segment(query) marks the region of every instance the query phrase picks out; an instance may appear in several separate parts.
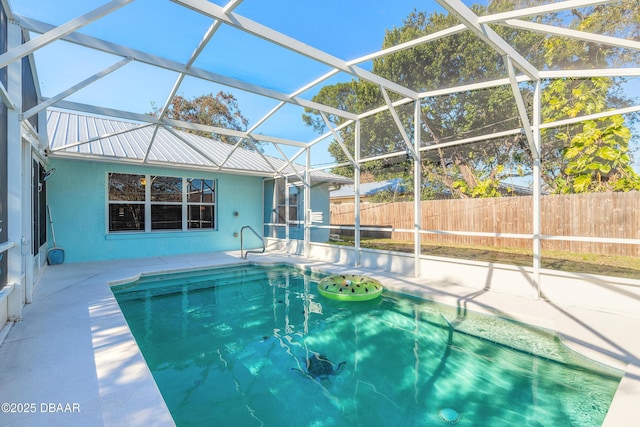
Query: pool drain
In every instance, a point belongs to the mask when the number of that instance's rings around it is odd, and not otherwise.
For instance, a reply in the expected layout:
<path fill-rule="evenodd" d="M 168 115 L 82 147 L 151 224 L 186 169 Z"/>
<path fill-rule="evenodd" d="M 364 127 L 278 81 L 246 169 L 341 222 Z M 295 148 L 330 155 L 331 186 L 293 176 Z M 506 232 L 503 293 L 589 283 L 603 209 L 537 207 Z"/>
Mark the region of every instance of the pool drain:
<path fill-rule="evenodd" d="M 440 418 L 444 421 L 450 424 L 454 424 L 458 422 L 460 418 L 460 417 L 459 413 L 455 410 L 451 408 L 442 408 L 438 413 Z"/>

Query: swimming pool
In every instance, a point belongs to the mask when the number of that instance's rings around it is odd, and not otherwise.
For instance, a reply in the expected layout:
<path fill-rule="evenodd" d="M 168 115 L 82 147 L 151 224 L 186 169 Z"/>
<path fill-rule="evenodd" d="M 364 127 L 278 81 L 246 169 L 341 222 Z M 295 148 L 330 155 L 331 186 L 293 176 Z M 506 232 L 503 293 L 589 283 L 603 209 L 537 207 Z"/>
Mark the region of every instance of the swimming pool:
<path fill-rule="evenodd" d="M 178 426 L 217 425 L 224 421 L 240 426 L 399 426 L 448 425 L 441 417 L 459 416 L 456 426 L 558 425 L 601 426 L 623 372 L 595 363 L 568 350 L 549 332 L 507 320 L 479 314 L 387 291 L 377 300 L 354 303 L 334 301 L 319 296 L 315 284 L 324 276 L 289 266 L 242 265 L 213 270 L 158 275 L 111 287 L 159 388 Z M 325 374 L 317 378 L 301 373 L 307 371 L 307 360 L 319 354 L 325 355 L 329 362 L 312 365 L 312 370 Z"/>

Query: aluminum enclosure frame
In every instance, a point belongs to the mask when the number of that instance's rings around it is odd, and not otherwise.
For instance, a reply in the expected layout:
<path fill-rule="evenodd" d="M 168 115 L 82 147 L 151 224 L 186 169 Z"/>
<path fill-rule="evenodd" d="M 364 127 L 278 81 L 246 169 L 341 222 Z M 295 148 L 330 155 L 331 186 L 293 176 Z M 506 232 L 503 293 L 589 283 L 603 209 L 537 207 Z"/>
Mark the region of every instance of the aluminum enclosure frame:
<path fill-rule="evenodd" d="M 539 14 L 616 2 L 612 0 L 569 0 L 485 16 L 478 16 L 460 0 L 437 0 L 440 5 L 459 20 L 460 24 L 442 31 L 352 60 L 341 59 L 234 12 L 243 0 L 232 0 L 223 7 L 204 0 L 171 0 L 214 20 L 185 64 L 79 33 L 79 29 L 129 4 L 135 0 L 112 0 L 90 12 L 59 26 L 55 26 L 25 17 L 12 15 L 11 19 L 19 24 L 28 42 L 12 46 L 0 58 L 0 68 L 7 66 L 58 40 L 64 40 L 86 48 L 106 52 L 121 58 L 118 62 L 48 99 L 42 99 L 39 104 L 19 116 L 22 121 L 50 107 L 54 107 L 139 121 L 142 126 L 151 125 L 155 129 L 143 163 L 147 163 L 158 129 L 179 127 L 204 130 L 239 138 L 231 153 L 218 167 L 220 171 L 242 141 L 256 140 L 273 144 L 289 167 L 304 154 L 304 171 L 287 175 L 284 168 L 272 166 L 274 178 L 294 176 L 303 182 L 305 194 L 304 225 L 304 240 L 305 254 L 309 252 L 311 222 L 308 202 L 310 198 L 311 148 L 324 139 L 333 136 L 348 154 L 347 144 L 353 144 L 355 156 L 348 156 L 354 170 L 356 215 L 355 226 L 356 266 L 360 247 L 360 165 L 373 159 L 362 159 L 360 153 L 360 122 L 365 118 L 382 111 L 389 111 L 416 165 L 425 151 L 454 145 L 469 144 L 505 135 L 505 131 L 425 147 L 421 146 L 420 99 L 500 86 L 511 86 L 518 109 L 521 127 L 506 132 L 525 134 L 532 157 L 534 219 L 531 234 L 499 237 L 532 238 L 535 298 L 540 298 L 540 239 L 581 240 L 580 236 L 542 236 L 540 228 L 540 130 L 586 120 L 640 111 L 640 105 L 577 118 L 542 124 L 540 120 L 540 89 L 542 80 L 572 77 L 625 76 L 640 76 L 640 68 L 549 71 L 536 69 L 488 25 L 498 23 L 511 27 L 640 51 L 640 42 L 528 22 L 520 19 Z M 388 80 L 362 68 L 358 64 L 463 31 L 471 31 L 506 60 L 509 78 L 421 93 Z M 224 24 L 330 67 L 330 71 L 289 94 L 192 66 L 196 59 Z M 245 132 L 168 119 L 165 115 L 170 102 L 187 76 L 215 83 L 279 101 L 278 105 L 261 118 Z M 86 105 L 68 101 L 69 96 L 134 61 L 178 73 L 178 77 L 172 87 L 167 89 L 167 100 L 156 117 L 129 111 L 120 111 L 97 105 Z M 304 99 L 299 95 L 316 86 L 339 73 L 344 73 L 379 86 L 386 103 L 374 110 L 356 114 Z M 330 130 L 312 141 L 299 141 L 259 133 L 260 127 L 271 119 L 276 112 L 287 104 L 309 108 L 320 112 Z M 419 197 L 415 197 L 416 202 L 414 227 L 405 231 L 414 233 L 415 276 L 420 276 L 420 236 L 430 230 L 422 230 L 419 218 Z M 330 125 L 327 115 L 339 116 L 347 121 L 345 125 L 355 124 L 355 141 L 341 141 L 335 128 Z M 413 140 L 407 133 L 395 112 L 396 107 L 415 102 Z M 521 82 L 531 82 L 535 88 L 531 123 L 518 87 Z M 0 99 L 11 110 L 21 103 L 4 86 L 0 85 Z M 611 243 L 640 244 L 640 239 L 599 239 L 595 240 Z M 289 159 L 281 146 L 297 147 L 297 153 Z M 418 192 L 421 172 L 417 166 L 414 170 L 414 187 Z M 388 92 L 400 95 L 403 99 L 392 102 Z M 465 235 L 491 235 L 498 237 L 498 233 L 469 233 Z M 404 155 L 405 151 L 383 155 L 389 157 Z M 1 247 L 18 244 L 14 242 L 0 242 Z M 64 147 L 53 151 L 52 155 L 61 155 Z M 30 34 L 40 35 L 29 41 Z M 46 141 L 46 135 L 40 135 L 41 140 Z M 91 142 L 82 140 L 75 145 Z"/>

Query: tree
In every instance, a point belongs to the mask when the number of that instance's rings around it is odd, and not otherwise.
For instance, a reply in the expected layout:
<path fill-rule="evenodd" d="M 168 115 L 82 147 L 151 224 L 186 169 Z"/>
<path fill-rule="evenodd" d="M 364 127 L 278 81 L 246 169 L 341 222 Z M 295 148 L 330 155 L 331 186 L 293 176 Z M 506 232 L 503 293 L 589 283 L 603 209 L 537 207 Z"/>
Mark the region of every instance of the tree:
<path fill-rule="evenodd" d="M 630 157 L 628 153 L 628 142 L 631 136 L 629 129 L 623 125 L 623 117 L 618 115 L 607 119 L 592 120 L 584 122 L 582 132 L 571 139 L 569 147 L 565 150 L 564 158 L 568 161 L 563 172 L 566 177 L 566 185 L 558 187 L 561 191 L 578 193 L 600 191 L 619 191 L 640 190 L 640 178 L 630 166 Z"/>
<path fill-rule="evenodd" d="M 507 77 L 507 68 L 502 57 L 468 30 L 374 60 L 373 72 L 419 92 Z M 501 194 L 501 183 L 511 177 L 531 174 L 531 155 L 524 135 L 512 135 L 479 144 L 461 145 L 423 151 L 422 162 L 423 177 L 433 189 L 440 185 L 443 191 L 458 197 L 487 197 Z M 421 103 L 422 147 L 522 127 L 511 88 L 507 86 L 426 98 Z M 494 30 L 539 69 L 599 67 L 626 61 L 640 63 L 640 54 L 587 42 L 556 37 L 495 25 Z M 545 132 L 545 180 L 550 189 L 561 192 L 601 188 L 628 189 L 633 180 L 629 165 L 628 145 L 621 141 L 607 145 L 618 153 L 611 170 L 624 170 L 629 180 L 614 179 L 618 184 L 611 186 L 582 186 L 556 179 L 560 175 L 583 173 L 577 167 L 566 167 L 572 160 L 564 156 L 573 155 L 580 146 L 580 138 L 576 139 L 574 150 L 565 149 L 573 138 L 588 130 L 573 125 L 568 140 L 557 130 Z M 574 99 L 581 82 L 570 82 L 563 85 L 545 82 L 544 97 L 556 97 L 560 109 L 545 108 L 542 115 L 545 121 L 559 120 L 571 112 L 585 114 L 628 105 L 629 100 L 617 90 L 619 81 L 611 79 L 584 80 L 584 85 L 599 85 L 601 92 L 583 90 L 581 103 Z M 535 19 L 544 23 L 568 23 L 571 28 L 611 35 L 628 34 L 639 35 L 640 3 L 626 2 L 621 4 L 592 7 Z M 322 88 L 313 100 L 356 113 L 369 110 L 384 104 L 379 88 L 369 83 L 353 81 Z M 390 114 L 385 112 L 363 121 L 361 128 L 361 157 L 371 157 L 404 150 L 404 143 Z M 454 16 L 435 13 L 429 15 L 415 10 L 405 21 L 403 26 L 386 31 L 382 47 L 387 48 L 458 24 Z M 473 6 L 473 11 L 479 15 L 509 10 L 514 7 L 511 1 L 495 0 L 487 6 Z M 386 178 L 389 160 L 378 160 L 364 166 L 379 178 Z M 407 133 L 411 133 L 413 108 L 397 108 Z M 313 110 L 307 110 L 303 120 L 318 130 L 323 130 L 324 123 Z M 335 141 L 328 149 L 338 162 L 347 161 L 342 149 Z M 625 125 L 619 123 L 608 131 L 618 140 L 625 136 Z M 520 86 L 523 95 L 531 105 L 532 87 Z M 342 133 L 344 141 L 353 141 L 353 127 L 348 127 Z M 336 126 L 344 122 L 340 117 L 329 116 Z M 524 6 L 537 5 L 540 1 L 520 1 Z M 389 93 L 392 100 L 398 100 L 399 96 Z M 343 168 L 334 172 L 349 173 Z M 574 154 L 574 161 L 582 158 Z M 587 105 L 598 108 L 590 110 Z"/>
<path fill-rule="evenodd" d="M 181 96 L 174 96 L 165 114 L 167 118 L 193 123 L 241 131 L 247 130 L 248 121 L 241 113 L 237 100 L 232 94 L 220 91 L 214 97 L 212 93 L 188 99 Z M 235 145 L 238 138 L 213 132 L 183 128 L 181 130 L 198 135 L 219 140 L 226 143 Z M 262 151 L 260 143 L 252 139 L 246 139 L 240 144 L 243 148 Z M 154 106 L 151 114 L 158 115 L 161 109 Z"/>
<path fill-rule="evenodd" d="M 549 177 L 547 184 L 553 193 L 579 193 L 599 191 L 619 191 L 640 190 L 640 176 L 632 169 L 629 151 L 630 129 L 624 125 L 624 118 L 618 114 L 610 117 L 585 121 L 579 124 L 567 126 L 558 129 L 542 131 L 543 139 L 548 140 L 552 138 L 560 142 L 561 153 L 543 163 L 545 175 Z M 575 117 L 582 114 L 590 114 L 605 109 L 606 97 L 611 83 L 609 79 L 601 79 L 577 80 L 573 79 L 557 80 L 549 84 L 543 95 L 543 105 L 547 117 Z M 561 103 L 559 96 L 571 90 L 572 98 Z"/>
<path fill-rule="evenodd" d="M 543 176 L 548 189 L 555 193 L 577 193 L 599 191 L 619 191 L 640 190 L 640 176 L 633 171 L 629 145 L 631 134 L 629 128 L 634 119 L 626 120 L 619 115 L 541 131 L 543 150 Z M 586 79 L 559 79 L 547 84 L 542 94 L 542 114 L 544 123 L 592 114 L 615 108 L 627 106 L 630 102 L 620 90 L 620 79 L 602 78 Z M 640 52 L 555 37 L 550 37 L 544 41 L 546 61 L 570 68 L 602 68 L 640 63 Z M 571 26 L 579 30 L 607 35 L 638 39 L 640 35 L 640 3 L 623 2 L 613 5 L 600 5 L 570 12 L 573 19 Z"/>

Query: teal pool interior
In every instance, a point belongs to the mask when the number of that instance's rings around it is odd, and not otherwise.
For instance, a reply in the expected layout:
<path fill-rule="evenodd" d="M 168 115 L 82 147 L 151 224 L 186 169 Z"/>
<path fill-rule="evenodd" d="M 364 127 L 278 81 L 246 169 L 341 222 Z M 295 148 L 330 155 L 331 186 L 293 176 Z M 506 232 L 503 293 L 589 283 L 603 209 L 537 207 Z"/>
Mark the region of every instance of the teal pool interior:
<path fill-rule="evenodd" d="M 498 317 L 481 314 L 385 290 L 381 298 L 365 302 L 339 302 L 319 296 L 316 283 L 325 275 L 285 265 L 240 265 L 211 270 L 145 276 L 136 281 L 111 287 L 159 388 L 178 426 L 217 425 L 224 420 L 238 426 L 419 426 L 448 425 L 455 418 L 458 426 L 547 426 L 552 425 L 601 426 L 623 372 L 597 363 L 567 349 L 553 333 Z"/>

